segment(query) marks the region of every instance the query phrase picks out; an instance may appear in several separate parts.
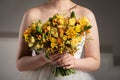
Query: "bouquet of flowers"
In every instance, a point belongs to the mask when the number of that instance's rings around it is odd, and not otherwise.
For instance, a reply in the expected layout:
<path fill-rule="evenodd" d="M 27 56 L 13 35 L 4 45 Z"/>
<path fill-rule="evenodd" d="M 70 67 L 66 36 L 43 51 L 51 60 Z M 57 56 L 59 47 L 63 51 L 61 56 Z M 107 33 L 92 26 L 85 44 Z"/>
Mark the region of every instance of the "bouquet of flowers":
<path fill-rule="evenodd" d="M 29 47 L 33 50 L 37 51 L 41 51 L 41 49 L 45 49 L 45 55 L 49 60 L 49 54 L 55 54 L 55 50 L 57 50 L 58 53 L 62 54 L 64 52 L 68 52 L 73 55 L 77 51 L 77 47 L 78 43 L 82 41 L 82 37 L 83 37 L 85 33 L 89 33 L 92 26 L 90 24 L 89 20 L 85 17 L 83 17 L 79 19 L 76 18 L 75 14 L 76 13 L 72 11 L 70 17 L 64 17 L 64 16 L 57 13 L 52 17 L 48 19 L 45 23 L 42 23 L 41 20 L 34 22 L 26 29 L 23 35 L 25 42 L 27 42 Z M 53 72 L 55 76 L 61 75 L 64 76 L 72 74 L 76 73 L 74 69 L 63 69 L 63 67 L 56 67 Z"/>

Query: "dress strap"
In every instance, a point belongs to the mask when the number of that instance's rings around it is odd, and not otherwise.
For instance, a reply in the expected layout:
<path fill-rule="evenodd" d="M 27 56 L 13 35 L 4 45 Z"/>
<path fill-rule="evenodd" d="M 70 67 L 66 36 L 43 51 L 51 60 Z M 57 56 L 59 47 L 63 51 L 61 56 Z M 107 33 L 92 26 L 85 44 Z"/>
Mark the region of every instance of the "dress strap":
<path fill-rule="evenodd" d="M 76 3 L 76 5 L 72 7 L 67 11 L 69 12 L 73 9 L 77 7 L 78 5 Z"/>
<path fill-rule="evenodd" d="M 75 5 L 65 12 L 65 15 L 71 12 L 71 10 L 77 7 L 78 5 L 77 4 Z"/>

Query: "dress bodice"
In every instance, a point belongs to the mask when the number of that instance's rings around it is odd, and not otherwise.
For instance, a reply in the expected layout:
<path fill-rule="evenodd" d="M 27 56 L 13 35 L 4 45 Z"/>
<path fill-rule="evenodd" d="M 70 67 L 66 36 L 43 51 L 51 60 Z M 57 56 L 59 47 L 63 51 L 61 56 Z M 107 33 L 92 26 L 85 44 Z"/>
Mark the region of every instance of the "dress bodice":
<path fill-rule="evenodd" d="M 74 58 L 81 58 L 82 53 L 85 41 L 85 37 L 86 36 L 82 37 L 82 41 L 79 43 L 78 44 L 76 53 L 74 54 Z"/>

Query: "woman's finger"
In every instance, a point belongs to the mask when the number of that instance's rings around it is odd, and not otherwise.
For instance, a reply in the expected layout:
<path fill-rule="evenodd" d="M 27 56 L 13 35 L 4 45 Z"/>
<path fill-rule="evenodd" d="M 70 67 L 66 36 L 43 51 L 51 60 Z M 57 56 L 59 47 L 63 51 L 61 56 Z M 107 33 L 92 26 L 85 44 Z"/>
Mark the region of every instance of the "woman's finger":
<path fill-rule="evenodd" d="M 65 69 L 69 69 L 74 67 L 72 65 L 68 65 L 63 67 Z"/>
<path fill-rule="evenodd" d="M 61 62 L 63 60 L 68 59 L 68 56 L 67 56 L 63 54 L 64 55 L 59 56 L 61 57 L 55 62 Z"/>
<path fill-rule="evenodd" d="M 56 59 L 54 58 L 60 57 L 60 54 L 52 54 L 51 56 L 50 54 L 50 59 Z"/>
<path fill-rule="evenodd" d="M 58 63 L 60 67 L 64 67 L 72 64 L 71 63 L 70 61 L 65 62 L 64 60 Z"/>

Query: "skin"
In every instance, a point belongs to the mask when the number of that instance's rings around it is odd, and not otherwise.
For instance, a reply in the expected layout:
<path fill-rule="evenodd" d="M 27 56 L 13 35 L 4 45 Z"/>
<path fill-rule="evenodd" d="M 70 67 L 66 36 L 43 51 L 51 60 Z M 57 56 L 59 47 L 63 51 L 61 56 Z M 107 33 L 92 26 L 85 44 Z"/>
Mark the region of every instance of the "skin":
<path fill-rule="evenodd" d="M 24 41 L 22 37 L 23 33 L 28 27 L 32 22 L 32 21 L 41 19 L 44 22 L 50 17 L 57 12 L 61 12 L 61 10 L 68 10 L 76 4 L 71 1 L 72 0 L 49 0 L 48 3 L 46 3 L 42 5 L 35 7 L 26 11 L 23 17 L 22 23 L 21 23 L 20 27 L 19 36 L 18 45 L 18 49 L 16 61 L 16 65 L 19 71 L 25 71 L 38 69 L 48 63 L 55 64 L 59 66 L 63 66 L 65 68 L 72 68 L 77 69 L 83 71 L 88 71 L 86 72 L 94 71 L 98 69 L 100 65 L 100 58 L 99 41 L 99 37 L 97 25 L 95 17 L 93 13 L 93 12 L 88 9 L 81 6 L 78 6 L 73 9 L 78 17 L 86 16 L 90 21 L 92 26 L 91 32 L 88 36 L 87 34 L 86 37 L 87 39 L 90 35 L 95 40 L 88 41 L 90 42 L 85 42 L 85 44 L 87 47 L 88 48 L 84 48 L 84 58 L 78 59 L 74 58 L 72 55 L 68 54 L 65 53 L 61 55 L 59 54 L 54 55 L 50 55 L 50 60 L 49 60 L 44 57 L 44 53 L 40 54 L 36 56 L 32 56 L 32 52 L 30 51 L 28 46 L 27 45 Z M 66 16 L 68 16 L 71 14 L 67 13 Z M 65 6 L 67 7 L 64 7 Z"/>

